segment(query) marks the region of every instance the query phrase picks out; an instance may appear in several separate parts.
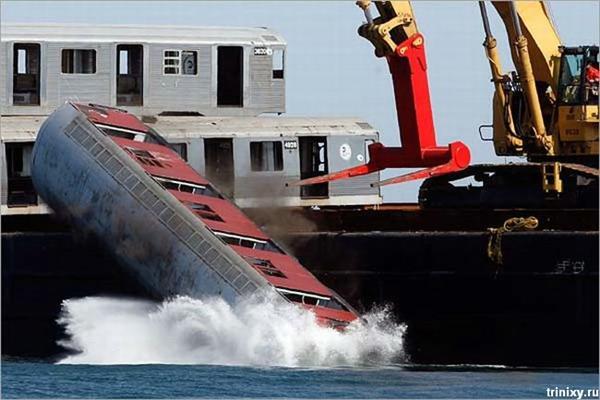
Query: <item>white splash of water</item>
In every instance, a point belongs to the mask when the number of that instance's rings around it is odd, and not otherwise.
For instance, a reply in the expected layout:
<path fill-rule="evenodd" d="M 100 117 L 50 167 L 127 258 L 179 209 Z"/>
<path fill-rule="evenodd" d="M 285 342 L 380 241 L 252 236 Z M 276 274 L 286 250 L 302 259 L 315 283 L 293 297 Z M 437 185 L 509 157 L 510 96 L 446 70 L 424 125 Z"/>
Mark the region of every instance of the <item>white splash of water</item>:
<path fill-rule="evenodd" d="M 69 338 L 60 344 L 78 353 L 66 357 L 59 363 L 88 364 L 149 364 L 153 363 L 309 367 L 321 367 L 388 364 L 403 359 L 403 338 L 405 327 L 393 322 L 387 309 L 381 309 L 364 315 L 366 322 L 354 321 L 342 332 L 317 324 L 314 314 L 295 305 L 263 299 L 247 299 L 232 307 L 220 298 L 194 299 L 186 297 L 177 297 L 159 304 L 144 301 L 103 297 L 64 300 L 61 317 L 58 322 L 64 325 Z"/>

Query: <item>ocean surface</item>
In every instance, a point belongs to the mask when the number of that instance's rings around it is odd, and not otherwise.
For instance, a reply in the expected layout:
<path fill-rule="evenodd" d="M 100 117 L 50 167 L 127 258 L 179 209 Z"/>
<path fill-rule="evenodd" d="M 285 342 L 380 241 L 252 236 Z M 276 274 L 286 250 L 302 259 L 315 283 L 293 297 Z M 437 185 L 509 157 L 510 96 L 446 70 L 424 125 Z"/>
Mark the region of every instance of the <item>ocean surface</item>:
<path fill-rule="evenodd" d="M 466 366 L 449 367 L 394 365 L 383 367 L 319 368 L 251 367 L 205 365 L 69 365 L 19 360 L 4 360 L 2 364 L 2 398 L 213 398 L 217 397 L 292 398 L 547 398 L 547 389 L 590 389 L 598 387 L 598 372 L 577 370 L 547 371 Z"/>

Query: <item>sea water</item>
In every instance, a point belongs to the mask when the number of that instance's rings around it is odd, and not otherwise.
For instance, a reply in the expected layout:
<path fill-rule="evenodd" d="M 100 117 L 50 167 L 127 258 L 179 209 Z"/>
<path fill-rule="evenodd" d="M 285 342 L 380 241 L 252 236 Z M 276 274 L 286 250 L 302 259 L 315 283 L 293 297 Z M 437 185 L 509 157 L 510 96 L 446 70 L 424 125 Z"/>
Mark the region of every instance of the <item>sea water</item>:
<path fill-rule="evenodd" d="M 222 397 L 285 398 L 539 398 L 546 399 L 549 389 L 598 389 L 598 372 L 569 370 L 555 371 L 540 371 L 524 369 L 508 369 L 501 367 L 485 367 L 465 366 L 447 367 L 396 365 L 373 367 L 298 368 L 280 367 L 253 367 L 206 365 L 83 365 L 4 361 L 2 365 L 2 398 L 211 398 Z"/>
<path fill-rule="evenodd" d="M 178 297 L 159 303 L 127 299 L 92 297 L 65 301 L 59 322 L 65 326 L 68 336 L 61 344 L 71 352 L 54 362 L 8 359 L 2 361 L 2 398 L 155 398 L 200 397 L 389 398 L 497 398 L 515 397 L 551 398 L 551 389 L 570 394 L 584 393 L 583 399 L 598 393 L 598 370 L 537 370 L 496 366 L 427 366 L 410 364 L 403 351 L 404 325 L 394 322 L 387 309 L 374 310 L 342 332 L 318 325 L 313 314 L 294 305 L 283 304 L 264 297 L 246 300 L 232 306 L 218 298 L 196 299 Z"/>

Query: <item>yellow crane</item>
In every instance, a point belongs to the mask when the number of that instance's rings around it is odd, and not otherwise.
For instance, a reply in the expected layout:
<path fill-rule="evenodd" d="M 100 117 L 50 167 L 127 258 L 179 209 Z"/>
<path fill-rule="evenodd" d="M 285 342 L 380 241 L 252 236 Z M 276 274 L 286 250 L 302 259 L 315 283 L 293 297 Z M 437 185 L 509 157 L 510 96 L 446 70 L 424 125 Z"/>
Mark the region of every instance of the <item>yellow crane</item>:
<path fill-rule="evenodd" d="M 448 194 L 448 185 L 453 180 L 470 176 L 486 185 L 508 200 L 507 205 L 519 203 L 518 197 L 534 188 L 541 189 L 536 196 L 545 198 L 549 195 L 566 198 L 574 205 L 584 202 L 597 205 L 598 169 L 598 46 L 584 46 L 566 47 L 562 45 L 546 4 L 542 1 L 491 1 L 505 26 L 516 71 L 507 74 L 503 71 L 496 40 L 491 31 L 485 2 L 479 2 L 485 34 L 484 44 L 491 69 L 495 90 L 493 102 L 493 141 L 496 154 L 502 156 L 526 156 L 529 163 L 517 166 L 497 165 L 469 166 L 470 155 L 467 147 L 459 141 L 444 147 L 437 146 L 429 97 L 423 34 L 419 33 L 410 1 L 382 1 L 358 0 L 357 5 L 364 11 L 367 22 L 357 31 L 374 45 L 376 57 L 386 57 L 392 74 L 402 148 L 388 148 L 377 142 L 369 147 L 370 163 L 294 183 L 300 185 L 320 183 L 362 175 L 388 168 L 426 168 L 419 171 L 384 181 L 378 185 L 403 182 L 414 179 L 430 178 L 421 187 L 420 200 L 428 201 L 436 191 Z M 373 4 L 379 15 L 374 18 L 370 12 Z"/>
<path fill-rule="evenodd" d="M 579 168 L 589 174 L 593 174 L 598 165 L 598 126 L 599 120 L 598 97 L 598 46 L 584 46 L 566 47 L 562 45 L 547 5 L 543 1 L 492 2 L 503 22 L 511 45 L 511 53 L 516 72 L 509 74 L 503 74 L 496 41 L 491 31 L 485 3 L 480 0 L 479 5 L 486 37 L 484 44 L 491 69 L 495 92 L 493 104 L 493 138 L 496 155 L 516 156 L 525 155 L 530 161 L 551 162 L 545 166 L 544 176 L 548 178 L 544 180 L 546 190 L 562 191 L 559 160 L 567 163 L 567 168 L 577 168 L 577 164 L 593 168 Z"/>

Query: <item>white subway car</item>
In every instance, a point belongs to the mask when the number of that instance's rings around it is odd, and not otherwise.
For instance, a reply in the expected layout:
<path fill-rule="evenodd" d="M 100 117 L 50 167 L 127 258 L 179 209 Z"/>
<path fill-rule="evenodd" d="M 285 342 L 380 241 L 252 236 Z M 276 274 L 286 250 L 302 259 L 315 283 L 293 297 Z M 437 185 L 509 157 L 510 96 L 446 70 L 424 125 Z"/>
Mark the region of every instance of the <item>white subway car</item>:
<path fill-rule="evenodd" d="M 0 102 L 2 115 L 47 115 L 66 101 L 101 104 L 125 109 L 137 115 L 241 115 L 254 116 L 266 113 L 283 113 L 285 109 L 285 57 L 286 43 L 278 33 L 266 28 L 142 26 L 98 26 L 63 24 L 2 24 L 0 52 Z"/>
<path fill-rule="evenodd" d="M 30 177 L 31 152 L 38 131 L 45 117 L 67 101 L 97 104 L 121 109 L 136 115 L 168 140 L 195 169 L 215 183 L 242 207 L 370 205 L 381 203 L 380 190 L 369 185 L 379 179 L 378 173 L 352 179 L 304 187 L 285 186 L 288 182 L 343 169 L 366 162 L 366 146 L 378 139 L 378 132 L 359 118 L 290 118 L 277 115 L 285 112 L 285 41 L 279 34 L 267 28 L 100 26 L 41 24 L 3 24 L 1 28 L 0 73 L 0 203 L 2 214 L 48 213 L 48 209 L 37 196 Z"/>
<path fill-rule="evenodd" d="M 378 132 L 367 123 L 357 118 L 222 117 L 170 117 L 159 116 L 146 123 L 170 142 L 172 147 L 197 171 L 215 184 L 241 207 L 285 207 L 367 205 L 379 204 L 382 200 L 379 188 L 370 185 L 379 180 L 379 172 L 351 179 L 304 187 L 286 186 L 288 182 L 325 174 L 367 162 L 367 146 L 378 139 Z M 31 181 L 30 170 L 31 155 L 37 132 L 45 117 L 36 116 L 10 116 L 1 118 L 0 179 L 2 186 L 0 201 L 3 214 L 46 213 L 47 209 L 38 197 Z M 122 131 L 114 133 L 143 142 L 144 137 L 136 137 L 133 132 Z"/>

